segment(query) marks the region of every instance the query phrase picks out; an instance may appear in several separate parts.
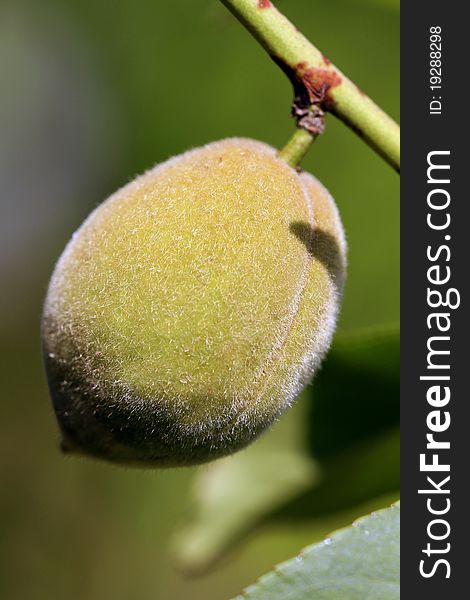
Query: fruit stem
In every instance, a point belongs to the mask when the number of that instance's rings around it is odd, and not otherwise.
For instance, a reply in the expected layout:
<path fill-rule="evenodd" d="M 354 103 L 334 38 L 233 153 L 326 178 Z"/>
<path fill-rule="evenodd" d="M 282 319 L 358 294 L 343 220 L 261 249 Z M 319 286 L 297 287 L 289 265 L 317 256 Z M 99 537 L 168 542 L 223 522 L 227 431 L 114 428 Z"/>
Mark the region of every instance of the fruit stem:
<path fill-rule="evenodd" d="M 302 128 L 298 128 L 294 133 L 285 146 L 279 151 L 278 156 L 293 168 L 298 167 L 301 161 L 318 135 L 316 135 Z"/>
<path fill-rule="evenodd" d="M 314 45 L 309 42 L 285 16 L 276 9 L 270 0 L 220 0 L 253 35 L 267 51 L 273 59 L 286 73 L 294 84 L 296 99 L 300 96 L 312 106 L 332 113 L 340 119 L 362 138 L 395 169 L 399 172 L 400 158 L 400 131 L 399 126 L 321 53 Z"/>

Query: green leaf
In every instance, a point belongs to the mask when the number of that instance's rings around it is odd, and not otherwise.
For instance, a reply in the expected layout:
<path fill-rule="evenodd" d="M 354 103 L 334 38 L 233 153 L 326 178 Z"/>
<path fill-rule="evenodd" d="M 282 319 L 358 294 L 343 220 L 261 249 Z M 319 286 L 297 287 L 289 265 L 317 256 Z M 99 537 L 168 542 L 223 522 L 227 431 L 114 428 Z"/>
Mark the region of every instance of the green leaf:
<path fill-rule="evenodd" d="M 263 600 L 307 600 L 399 600 L 399 529 L 400 511 L 398 503 L 391 507 L 362 518 L 348 528 L 336 532 L 322 542 L 308 547 L 296 557 L 280 565 L 246 590 L 238 599 Z"/>

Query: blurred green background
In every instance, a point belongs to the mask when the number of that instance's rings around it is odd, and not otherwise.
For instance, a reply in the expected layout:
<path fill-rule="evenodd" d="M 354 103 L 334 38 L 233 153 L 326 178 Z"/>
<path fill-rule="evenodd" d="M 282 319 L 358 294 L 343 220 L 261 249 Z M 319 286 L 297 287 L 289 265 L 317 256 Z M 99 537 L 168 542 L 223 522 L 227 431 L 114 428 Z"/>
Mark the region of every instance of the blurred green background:
<path fill-rule="evenodd" d="M 137 174 L 172 155 L 213 140 L 236 135 L 254 137 L 280 148 L 294 130 L 288 115 L 292 92 L 285 77 L 244 29 L 217 0 L 126 1 L 84 0 L 0 0 L 0 282 L 1 384 L 0 425 L 0 597 L 11 600 L 227 599 L 280 561 L 289 557 L 332 527 L 348 523 L 350 512 L 360 514 L 381 495 L 392 496 L 396 485 L 397 446 L 388 433 L 375 446 L 366 446 L 375 426 L 389 433 L 397 419 L 396 350 L 385 350 L 376 394 L 367 394 L 358 380 L 354 397 L 327 383 L 350 384 L 345 374 L 364 367 L 348 364 L 340 346 L 325 368 L 318 411 L 322 413 L 329 394 L 343 399 L 339 409 L 349 416 L 338 428 L 325 414 L 321 452 L 328 457 L 332 447 L 356 447 L 361 435 L 350 431 L 358 414 L 367 421 L 365 461 L 355 467 L 363 477 L 349 483 L 349 497 L 341 494 L 351 465 L 341 463 L 330 470 L 334 486 L 321 497 L 275 511 L 206 573 L 192 579 L 178 569 L 167 548 L 173 531 L 188 516 L 189 490 L 203 469 L 186 469 L 157 472 L 122 469 L 77 458 L 64 458 L 58 450 L 56 425 L 49 402 L 40 356 L 39 325 L 43 298 L 53 265 L 73 231 L 97 204 Z M 380 158 L 332 116 L 328 118 L 326 135 L 317 141 L 303 165 L 330 189 L 341 212 L 349 243 L 349 275 L 338 335 L 399 321 L 399 178 Z M 396 1 L 278 0 L 277 6 L 357 84 L 395 118 L 399 116 L 399 13 Z M 311 390 L 266 439 L 297 438 L 296 416 L 311 410 Z M 392 463 L 390 478 L 361 495 L 368 473 L 378 473 Z M 286 511 L 297 518 L 281 518 Z"/>

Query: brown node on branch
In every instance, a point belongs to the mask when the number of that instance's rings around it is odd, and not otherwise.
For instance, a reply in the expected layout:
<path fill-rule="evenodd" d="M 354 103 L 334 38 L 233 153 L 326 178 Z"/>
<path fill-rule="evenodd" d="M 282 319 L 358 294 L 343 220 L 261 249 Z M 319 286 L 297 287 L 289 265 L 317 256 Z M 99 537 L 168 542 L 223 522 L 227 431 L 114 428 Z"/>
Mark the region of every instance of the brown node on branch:
<path fill-rule="evenodd" d="M 335 101 L 331 94 L 331 90 L 342 83 L 342 78 L 337 72 L 329 68 L 311 67 L 305 62 L 300 62 L 290 66 L 278 56 L 271 54 L 272 59 L 287 75 L 294 87 L 294 97 L 291 114 L 297 121 L 297 126 L 317 135 L 323 134 L 325 127 L 325 111 L 334 107 Z M 330 63 L 328 58 L 323 55 L 323 61 L 326 66 Z"/>
<path fill-rule="evenodd" d="M 331 94 L 331 89 L 341 84 L 342 79 L 338 73 L 333 70 L 314 67 L 309 67 L 307 63 L 301 62 L 294 65 L 294 71 L 297 79 L 307 91 L 311 103 L 316 104 L 324 108 L 330 108 L 335 105 L 335 101 Z"/>
<path fill-rule="evenodd" d="M 325 129 L 325 113 L 319 104 L 311 104 L 307 92 L 306 94 L 305 88 L 300 88 L 296 91 L 292 106 L 291 114 L 297 121 L 297 126 L 301 128 L 305 129 L 315 135 L 321 135 Z"/>

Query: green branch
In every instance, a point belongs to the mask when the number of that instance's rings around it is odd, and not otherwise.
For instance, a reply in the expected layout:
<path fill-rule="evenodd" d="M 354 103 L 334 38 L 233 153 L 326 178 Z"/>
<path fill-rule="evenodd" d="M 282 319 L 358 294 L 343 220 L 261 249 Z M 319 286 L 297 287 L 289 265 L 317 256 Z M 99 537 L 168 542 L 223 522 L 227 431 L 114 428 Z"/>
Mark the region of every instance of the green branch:
<path fill-rule="evenodd" d="M 399 172 L 400 158 L 400 133 L 399 126 L 354 84 L 346 77 L 312 44 L 304 37 L 286 17 L 277 10 L 269 0 L 221 0 L 229 9 L 250 31 L 280 67 L 286 72 L 293 83 L 296 95 L 294 103 L 294 113 L 304 115 L 306 110 L 306 105 L 333 113 L 351 128 L 393 167 Z M 311 132 L 310 143 L 320 131 L 315 129 L 315 125 L 309 125 L 308 119 L 303 118 L 298 121 L 299 127 Z"/>

